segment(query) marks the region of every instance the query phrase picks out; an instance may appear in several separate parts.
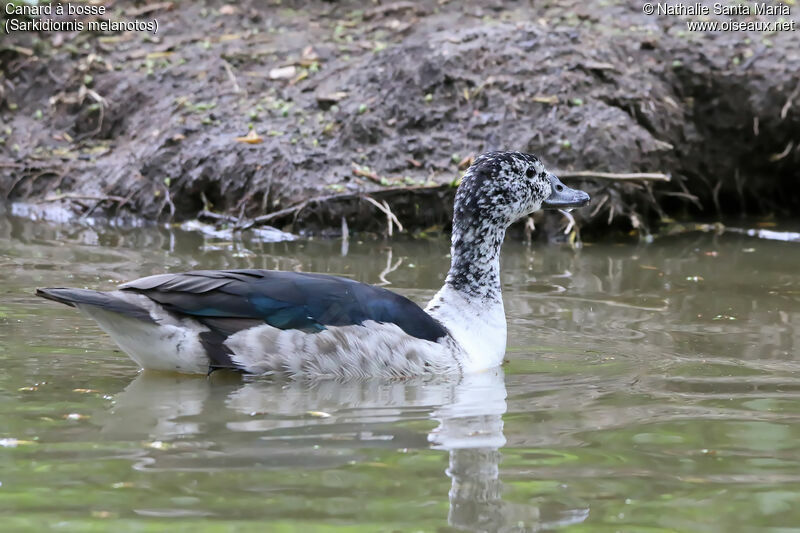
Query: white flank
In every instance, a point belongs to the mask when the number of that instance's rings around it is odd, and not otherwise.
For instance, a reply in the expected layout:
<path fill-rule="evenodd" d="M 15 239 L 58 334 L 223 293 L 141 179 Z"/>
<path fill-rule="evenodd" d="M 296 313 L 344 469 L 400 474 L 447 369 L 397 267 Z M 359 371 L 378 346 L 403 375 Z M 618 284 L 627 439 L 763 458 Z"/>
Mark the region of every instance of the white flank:
<path fill-rule="evenodd" d="M 347 378 L 380 377 L 400 377 L 432 373 L 437 374 L 460 372 L 460 368 L 456 358 L 459 349 L 447 336 L 439 343 L 411 337 L 395 324 L 366 321 L 363 325 L 329 326 L 325 330 L 315 333 L 308 333 L 297 330 L 281 330 L 268 325 L 259 326 L 238 332 L 224 341 L 233 353 L 232 360 L 249 372 L 260 374 L 275 372 L 287 373 L 291 375 L 324 376 Z"/>

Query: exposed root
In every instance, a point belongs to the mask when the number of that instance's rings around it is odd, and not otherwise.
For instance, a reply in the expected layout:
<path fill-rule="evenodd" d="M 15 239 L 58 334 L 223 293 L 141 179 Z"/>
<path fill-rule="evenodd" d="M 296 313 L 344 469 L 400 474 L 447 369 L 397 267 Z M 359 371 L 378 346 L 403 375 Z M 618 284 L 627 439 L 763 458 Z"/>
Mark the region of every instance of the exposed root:
<path fill-rule="evenodd" d="M 794 146 L 794 141 L 790 141 L 782 152 L 770 156 L 769 159 L 772 162 L 780 161 L 789 155 Z"/>
<path fill-rule="evenodd" d="M 400 232 L 403 231 L 403 226 L 391 210 L 388 204 L 385 200 L 381 203 L 378 202 L 369 196 L 364 195 L 363 198 L 372 204 L 386 215 L 387 219 L 387 233 L 390 238 L 393 234 L 393 225 L 396 224 Z"/>
<path fill-rule="evenodd" d="M 562 178 L 589 178 L 619 181 L 655 181 L 670 182 L 672 178 L 668 175 L 663 173 L 617 173 L 586 171 L 556 171 L 555 174 Z"/>
<path fill-rule="evenodd" d="M 419 196 L 437 197 L 443 193 L 453 192 L 453 188 L 448 185 L 429 187 L 393 187 L 367 193 L 344 193 L 317 197 L 306 200 L 289 207 L 248 220 L 241 220 L 236 217 L 203 212 L 204 216 L 235 223 L 238 230 L 245 230 L 252 227 L 271 223 L 291 217 L 296 221 L 299 214 L 306 209 L 313 206 L 320 207 L 331 207 L 331 211 L 336 213 L 336 219 L 340 219 L 343 214 L 338 210 L 332 208 L 333 204 L 340 203 L 357 203 L 364 200 L 377 208 L 387 216 L 387 223 L 389 227 L 389 237 L 393 234 L 394 225 L 402 232 L 404 227 L 395 213 L 397 210 L 391 208 L 388 199 L 393 197 L 407 199 Z"/>
<path fill-rule="evenodd" d="M 571 213 L 565 210 L 558 210 L 566 219 L 567 217 L 568 223 L 563 232 L 565 234 L 569 234 L 576 225 L 575 220 Z"/>
<path fill-rule="evenodd" d="M 159 214 L 163 211 L 166 206 L 169 206 L 170 212 L 170 220 L 173 218 L 176 210 L 175 206 L 171 198 L 171 195 L 168 187 L 164 186 L 165 196 L 165 200 L 160 209 Z"/>
<path fill-rule="evenodd" d="M 105 110 L 108 105 L 108 101 L 94 90 L 89 88 L 82 84 L 77 95 L 77 103 L 82 104 L 88 96 L 90 98 L 99 106 L 99 115 L 96 127 L 92 130 L 84 133 L 75 137 L 74 141 L 78 142 L 84 139 L 92 137 L 98 134 L 102 131 L 103 124 L 105 117 Z"/>

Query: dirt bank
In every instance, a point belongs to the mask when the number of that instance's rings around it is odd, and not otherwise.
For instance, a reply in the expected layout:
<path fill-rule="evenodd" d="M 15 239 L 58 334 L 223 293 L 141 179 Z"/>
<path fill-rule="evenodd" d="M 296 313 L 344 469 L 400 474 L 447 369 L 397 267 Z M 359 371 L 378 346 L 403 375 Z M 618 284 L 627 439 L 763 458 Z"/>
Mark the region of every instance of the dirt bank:
<path fill-rule="evenodd" d="M 800 204 L 800 32 L 688 32 L 685 16 L 645 16 L 638 2 L 609 5 L 562 0 L 543 3 L 438 1 L 410 3 L 302 2 L 106 3 L 114 20 L 158 20 L 159 33 L 18 33 L 4 37 L 0 49 L 0 187 L 8 200 L 62 203 L 78 213 L 132 213 L 160 221 L 206 216 L 243 224 L 263 214 L 262 222 L 303 231 L 339 230 L 344 215 L 351 229 L 386 231 L 387 217 L 377 206 L 388 207 L 407 230 L 447 224 L 452 187 L 469 155 L 489 149 L 517 149 L 540 154 L 552 169 L 622 172 L 662 172 L 672 177 L 669 183 L 596 179 L 572 180 L 594 195 L 592 206 L 574 213 L 585 232 L 601 233 L 610 224 L 623 228 L 650 226 L 661 218 L 746 213 L 790 215 Z M 552 235 L 567 223 L 557 212 L 536 226 Z M 779 17 L 738 17 L 742 20 L 774 20 Z M 797 20 L 800 7 L 794 6 L 789 19 Z"/>

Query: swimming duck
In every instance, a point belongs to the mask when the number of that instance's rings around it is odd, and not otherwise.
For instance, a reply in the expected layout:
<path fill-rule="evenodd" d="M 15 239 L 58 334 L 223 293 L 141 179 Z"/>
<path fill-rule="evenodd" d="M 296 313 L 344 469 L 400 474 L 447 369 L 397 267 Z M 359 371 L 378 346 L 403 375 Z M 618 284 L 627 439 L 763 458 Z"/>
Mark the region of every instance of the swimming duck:
<path fill-rule="evenodd" d="M 42 288 L 35 294 L 77 308 L 96 321 L 141 368 L 186 373 L 205 373 L 224 368 L 259 374 L 345 378 L 378 376 L 391 377 L 446 373 L 472 373 L 502 364 L 506 346 L 506 321 L 501 292 L 499 254 L 508 225 L 542 208 L 573 208 L 588 204 L 589 194 L 566 187 L 536 156 L 518 152 L 489 152 L 478 157 L 465 173 L 456 194 L 451 244 L 451 265 L 444 284 L 424 310 L 409 299 L 385 289 L 330 275 L 260 270 L 218 270 L 155 275 L 124 283 L 111 292 L 69 288 Z"/>

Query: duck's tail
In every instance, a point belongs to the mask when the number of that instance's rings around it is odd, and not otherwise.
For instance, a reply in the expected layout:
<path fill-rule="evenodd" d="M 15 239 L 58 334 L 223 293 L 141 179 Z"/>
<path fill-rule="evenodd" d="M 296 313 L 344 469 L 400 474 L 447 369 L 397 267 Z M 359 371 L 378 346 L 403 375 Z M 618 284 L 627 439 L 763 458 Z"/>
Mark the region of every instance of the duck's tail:
<path fill-rule="evenodd" d="M 149 322 L 154 322 L 149 312 L 145 309 L 125 300 L 112 293 L 84 289 L 68 288 L 41 288 L 36 290 L 36 295 L 54 301 L 73 307 L 86 306 L 98 308 Z"/>

